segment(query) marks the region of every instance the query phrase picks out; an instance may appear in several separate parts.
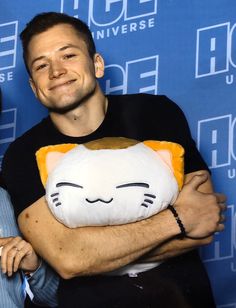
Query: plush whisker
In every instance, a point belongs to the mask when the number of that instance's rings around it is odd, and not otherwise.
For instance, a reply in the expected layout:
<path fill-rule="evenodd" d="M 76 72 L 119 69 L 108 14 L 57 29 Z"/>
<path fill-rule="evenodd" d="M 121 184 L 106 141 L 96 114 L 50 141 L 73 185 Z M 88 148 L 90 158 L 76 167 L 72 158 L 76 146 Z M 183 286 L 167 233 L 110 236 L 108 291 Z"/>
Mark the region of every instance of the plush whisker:
<path fill-rule="evenodd" d="M 59 193 L 54 193 L 49 196 L 52 197 L 59 195 Z"/>
<path fill-rule="evenodd" d="M 153 201 L 148 199 L 144 199 L 144 203 L 145 202 L 152 204 L 153 204 Z"/>
<path fill-rule="evenodd" d="M 143 195 L 154 199 L 157 197 L 155 195 L 149 194 L 145 194 Z"/>

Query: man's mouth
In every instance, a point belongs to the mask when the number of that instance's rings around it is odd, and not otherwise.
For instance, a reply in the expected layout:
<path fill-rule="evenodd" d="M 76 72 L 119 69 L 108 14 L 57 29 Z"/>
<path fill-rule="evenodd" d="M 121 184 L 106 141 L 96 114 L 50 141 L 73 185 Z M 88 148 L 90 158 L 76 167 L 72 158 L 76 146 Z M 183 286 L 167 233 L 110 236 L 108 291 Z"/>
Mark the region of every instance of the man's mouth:
<path fill-rule="evenodd" d="M 65 86 L 65 87 L 71 84 L 77 80 L 75 79 L 74 79 L 64 82 L 56 84 L 49 88 L 50 91 L 60 88 Z"/>

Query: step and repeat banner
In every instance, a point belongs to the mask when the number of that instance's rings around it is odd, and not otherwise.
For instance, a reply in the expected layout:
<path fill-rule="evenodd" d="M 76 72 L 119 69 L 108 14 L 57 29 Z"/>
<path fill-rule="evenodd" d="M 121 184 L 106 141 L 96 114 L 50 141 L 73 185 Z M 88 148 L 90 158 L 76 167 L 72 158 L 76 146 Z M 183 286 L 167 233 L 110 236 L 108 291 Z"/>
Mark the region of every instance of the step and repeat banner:
<path fill-rule="evenodd" d="M 29 20 L 37 13 L 48 11 L 64 12 L 82 19 L 88 24 L 92 31 L 98 51 L 104 56 L 106 63 L 105 77 L 100 83 L 105 92 L 113 94 L 142 92 L 156 94 L 165 94 L 179 105 L 184 111 L 190 124 L 193 136 L 212 173 L 215 189 L 228 195 L 228 206 L 226 228 L 221 234 L 216 234 L 214 242 L 201 250 L 201 255 L 209 273 L 218 307 L 236 308 L 236 218 L 235 214 L 236 192 L 236 0 L 73 0 L 0 0 L 0 84 L 3 96 L 3 112 L 0 119 L 0 160 L 11 142 L 48 113 L 34 97 L 29 86 L 27 74 L 23 62 L 19 34 Z"/>

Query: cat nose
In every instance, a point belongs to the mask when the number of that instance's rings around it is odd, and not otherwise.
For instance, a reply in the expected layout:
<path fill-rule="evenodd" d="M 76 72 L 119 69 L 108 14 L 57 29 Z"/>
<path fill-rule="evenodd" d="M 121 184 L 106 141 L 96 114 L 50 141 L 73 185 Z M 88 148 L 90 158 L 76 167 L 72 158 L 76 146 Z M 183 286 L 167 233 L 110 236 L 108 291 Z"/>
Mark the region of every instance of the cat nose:
<path fill-rule="evenodd" d="M 111 203 L 113 200 L 113 198 L 112 198 L 108 200 L 104 200 L 100 198 L 94 199 L 92 200 L 87 198 L 85 199 L 88 203 L 92 203 L 90 204 L 95 203 L 101 202 L 107 204 Z"/>

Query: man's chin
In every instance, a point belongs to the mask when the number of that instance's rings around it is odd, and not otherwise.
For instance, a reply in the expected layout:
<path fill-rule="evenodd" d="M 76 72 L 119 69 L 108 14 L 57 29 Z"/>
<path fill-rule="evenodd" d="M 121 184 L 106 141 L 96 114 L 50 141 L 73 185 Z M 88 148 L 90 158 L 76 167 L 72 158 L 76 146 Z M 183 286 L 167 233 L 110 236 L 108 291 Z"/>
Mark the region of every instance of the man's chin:
<path fill-rule="evenodd" d="M 58 106 L 50 107 L 48 108 L 49 112 L 52 112 L 60 114 L 64 114 L 73 110 L 76 109 L 83 104 L 94 94 L 96 87 L 93 87 L 88 93 L 82 97 L 81 96 L 77 96 L 77 99 L 71 102 L 72 101 L 65 103 L 67 102 L 64 102 L 64 106 Z"/>
<path fill-rule="evenodd" d="M 74 102 L 76 103 L 71 103 L 67 105 L 63 106 L 50 107 L 48 108 L 49 112 L 51 112 L 59 114 L 66 114 L 66 113 L 71 111 L 79 107 L 82 103 L 83 102 Z"/>

